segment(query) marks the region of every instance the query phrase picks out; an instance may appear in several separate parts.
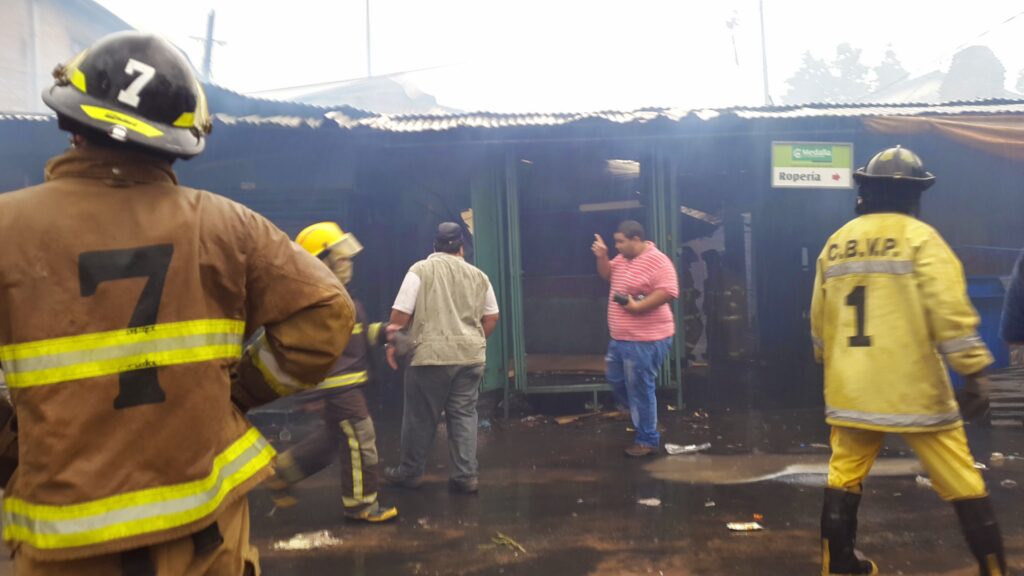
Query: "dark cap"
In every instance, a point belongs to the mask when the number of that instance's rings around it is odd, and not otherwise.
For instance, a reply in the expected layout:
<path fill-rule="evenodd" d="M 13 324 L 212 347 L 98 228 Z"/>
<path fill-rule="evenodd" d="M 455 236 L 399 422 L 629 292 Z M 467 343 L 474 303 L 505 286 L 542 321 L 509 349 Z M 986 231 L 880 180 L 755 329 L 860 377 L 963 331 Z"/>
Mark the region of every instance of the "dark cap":
<path fill-rule="evenodd" d="M 457 252 L 463 246 L 463 232 L 462 228 L 459 224 L 452 222 L 444 222 L 439 225 L 435 237 L 434 246 L 436 250 L 451 253 Z"/>

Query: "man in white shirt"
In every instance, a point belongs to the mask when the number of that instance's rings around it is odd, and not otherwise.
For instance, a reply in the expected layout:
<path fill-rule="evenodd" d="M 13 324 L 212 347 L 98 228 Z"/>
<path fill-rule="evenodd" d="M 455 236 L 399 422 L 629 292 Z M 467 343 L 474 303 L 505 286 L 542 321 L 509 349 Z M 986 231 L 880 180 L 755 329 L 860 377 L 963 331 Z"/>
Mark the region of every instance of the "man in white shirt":
<path fill-rule="evenodd" d="M 470 494 L 478 492 L 478 468 L 476 454 L 479 386 L 483 377 L 487 338 L 496 327 L 499 315 L 495 294 L 486 274 L 464 260 L 462 227 L 447 221 L 439 226 L 434 244 L 435 253 L 412 266 L 406 276 L 393 306 L 390 330 L 406 330 L 413 347 L 405 375 L 405 399 L 401 440 L 401 458 L 399 466 L 385 469 L 384 476 L 389 483 L 410 488 L 419 487 L 441 413 L 445 413 L 452 467 L 449 486 L 452 491 Z M 388 348 L 388 362 L 397 369 L 395 348 Z"/>

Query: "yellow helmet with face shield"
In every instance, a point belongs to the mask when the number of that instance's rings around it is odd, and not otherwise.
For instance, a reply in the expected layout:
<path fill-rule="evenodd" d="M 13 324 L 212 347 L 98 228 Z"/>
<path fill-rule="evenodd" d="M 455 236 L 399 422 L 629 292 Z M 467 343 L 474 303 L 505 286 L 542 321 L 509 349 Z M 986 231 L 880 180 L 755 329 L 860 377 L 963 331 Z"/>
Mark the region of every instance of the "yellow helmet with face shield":
<path fill-rule="evenodd" d="M 338 256 L 351 259 L 362 251 L 363 247 L 353 233 L 345 233 L 336 222 L 320 222 L 309 226 L 300 232 L 296 238 L 296 242 L 302 246 L 307 252 L 323 260 L 327 255 L 327 251 L 332 251 Z"/>
<path fill-rule="evenodd" d="M 353 233 L 345 233 L 336 222 L 321 222 L 309 226 L 299 233 L 296 240 L 306 251 L 320 259 L 333 271 L 338 279 L 344 284 L 348 284 L 353 276 L 353 268 L 352 259 L 362 251 L 363 247 Z"/>

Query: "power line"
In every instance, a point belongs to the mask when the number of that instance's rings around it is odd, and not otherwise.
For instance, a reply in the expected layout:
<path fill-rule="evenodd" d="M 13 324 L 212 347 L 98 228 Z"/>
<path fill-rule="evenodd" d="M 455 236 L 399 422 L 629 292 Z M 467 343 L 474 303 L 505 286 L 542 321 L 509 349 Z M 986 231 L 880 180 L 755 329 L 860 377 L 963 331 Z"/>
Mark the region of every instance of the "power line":
<path fill-rule="evenodd" d="M 955 54 L 996 29 L 1011 22 L 1021 16 L 1024 16 L 1024 9 L 989 28 L 977 35 L 965 41 L 955 48 L 942 53 L 934 62 L 940 64 L 945 57 L 951 54 Z M 884 86 L 876 88 L 872 93 L 878 93 L 898 84 L 911 77 L 911 72 L 907 71 L 903 75 Z M 871 97 L 869 95 L 864 98 Z"/>

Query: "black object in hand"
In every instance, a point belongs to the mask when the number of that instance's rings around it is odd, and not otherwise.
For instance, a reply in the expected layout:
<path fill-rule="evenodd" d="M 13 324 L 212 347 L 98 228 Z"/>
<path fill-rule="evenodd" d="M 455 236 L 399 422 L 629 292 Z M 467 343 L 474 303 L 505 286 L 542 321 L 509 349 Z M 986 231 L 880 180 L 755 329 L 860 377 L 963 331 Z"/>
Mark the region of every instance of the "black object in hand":
<path fill-rule="evenodd" d="M 629 302 L 629 298 L 625 295 L 620 293 L 615 293 L 612 298 L 614 302 L 622 306 L 626 306 Z"/>

